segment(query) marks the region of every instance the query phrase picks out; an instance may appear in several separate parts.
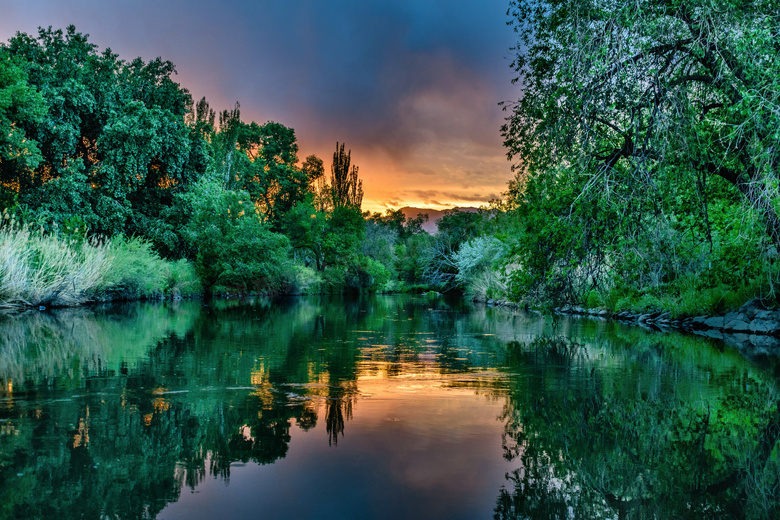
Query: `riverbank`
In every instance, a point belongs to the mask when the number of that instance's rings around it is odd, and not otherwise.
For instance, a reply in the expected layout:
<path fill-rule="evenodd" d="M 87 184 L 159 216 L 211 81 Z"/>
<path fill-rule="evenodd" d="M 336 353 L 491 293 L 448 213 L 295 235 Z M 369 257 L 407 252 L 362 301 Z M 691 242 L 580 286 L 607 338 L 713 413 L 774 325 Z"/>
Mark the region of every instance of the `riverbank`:
<path fill-rule="evenodd" d="M 599 320 L 612 320 L 622 323 L 660 332 L 676 330 L 724 341 L 728 345 L 736 348 L 743 354 L 752 359 L 765 356 L 780 356 L 780 309 L 767 308 L 761 299 L 755 298 L 748 301 L 737 310 L 723 315 L 703 315 L 678 319 L 671 318 L 669 311 L 658 311 L 643 313 L 628 311 L 610 312 L 602 308 L 590 308 L 568 305 L 554 308 L 553 313 L 558 315 Z M 489 306 L 496 306 L 520 309 L 521 305 L 505 300 L 489 300 L 481 302 Z"/>
<path fill-rule="evenodd" d="M 0 228 L 0 309 L 73 307 L 96 302 L 189 297 L 202 293 L 202 286 L 192 263 L 185 260 L 171 261 L 161 258 L 147 241 L 137 238 L 116 237 L 111 240 L 72 234 L 46 232 L 41 229 L 15 223 L 13 219 L 4 216 Z"/>

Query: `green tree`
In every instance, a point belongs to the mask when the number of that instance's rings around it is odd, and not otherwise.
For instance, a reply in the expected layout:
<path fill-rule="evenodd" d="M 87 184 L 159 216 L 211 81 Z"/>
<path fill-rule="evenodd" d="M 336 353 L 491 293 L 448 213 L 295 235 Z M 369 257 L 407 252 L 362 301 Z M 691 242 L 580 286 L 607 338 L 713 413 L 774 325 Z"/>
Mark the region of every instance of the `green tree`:
<path fill-rule="evenodd" d="M 676 279 L 681 261 L 696 271 L 709 263 L 724 264 L 733 260 L 720 248 L 740 231 L 747 238 L 749 256 L 753 259 L 780 247 L 780 223 L 776 211 L 780 157 L 775 144 L 780 113 L 772 109 L 780 100 L 777 27 L 780 16 L 773 1 L 757 0 L 714 4 L 702 1 L 645 1 L 607 5 L 593 0 L 549 1 L 512 2 L 509 12 L 519 40 L 513 65 L 523 96 L 515 103 L 504 105 L 510 114 L 502 130 L 510 158 L 516 158 L 517 177 L 509 186 L 514 206 L 532 206 L 520 212 L 523 218 L 538 216 L 539 226 L 527 222 L 523 264 L 534 280 L 551 280 L 552 292 L 575 299 L 579 286 L 599 283 L 598 267 L 612 260 L 614 266 L 635 266 L 640 278 L 664 283 Z M 712 205 L 742 202 L 754 212 L 732 211 L 734 219 L 717 229 Z M 726 264 L 723 271 L 737 266 Z"/>
<path fill-rule="evenodd" d="M 44 98 L 33 86 L 29 85 L 24 66 L 15 62 L 4 47 L 0 47 L 0 178 L 2 193 L 2 200 L 6 206 L 13 204 L 17 187 L 14 183 L 15 171 L 35 169 L 43 159 L 39 146 L 18 122 L 25 121 L 33 125 L 40 124 L 44 117 L 47 108 Z"/>
<path fill-rule="evenodd" d="M 204 285 L 209 289 L 218 286 L 243 290 L 278 290 L 283 280 L 289 255 L 289 240 L 284 236 L 273 232 L 262 222 L 255 206 L 246 192 L 226 190 L 219 179 L 204 177 L 187 193 L 182 196 L 183 202 L 192 208 L 192 214 L 184 232 L 195 254 L 196 269 Z"/>
<path fill-rule="evenodd" d="M 31 97 L 28 110 L 8 114 L 12 125 L 29 140 L 28 150 L 40 150 L 35 160 L 3 165 L 3 184 L 16 192 L 17 201 L 45 221 L 63 222 L 77 218 L 82 220 L 92 232 L 110 235 L 121 233 L 142 235 L 159 242 L 158 232 L 164 227 L 163 210 L 170 204 L 175 193 L 185 190 L 205 169 L 200 135 L 191 131 L 184 118 L 191 104 L 190 94 L 173 81 L 174 65 L 159 58 L 146 63 L 139 59 L 127 63 L 107 49 L 99 54 L 97 47 L 71 25 L 66 30 L 40 29 L 37 37 L 17 33 L 3 48 L 3 61 L 11 60 L 24 70 L 29 86 L 36 89 L 49 109 L 42 115 L 35 102 Z"/>
<path fill-rule="evenodd" d="M 302 165 L 298 165 L 298 145 L 294 130 L 279 123 L 270 121 L 262 125 L 255 123 L 243 123 L 240 118 L 240 107 L 237 103 L 234 109 L 221 112 L 219 130 L 213 141 L 213 169 L 220 172 L 227 190 L 245 190 L 257 206 L 266 222 L 276 231 L 283 230 L 283 217 L 298 203 L 303 201 L 317 178 L 322 176 L 322 161 L 315 156 L 309 156 Z"/>

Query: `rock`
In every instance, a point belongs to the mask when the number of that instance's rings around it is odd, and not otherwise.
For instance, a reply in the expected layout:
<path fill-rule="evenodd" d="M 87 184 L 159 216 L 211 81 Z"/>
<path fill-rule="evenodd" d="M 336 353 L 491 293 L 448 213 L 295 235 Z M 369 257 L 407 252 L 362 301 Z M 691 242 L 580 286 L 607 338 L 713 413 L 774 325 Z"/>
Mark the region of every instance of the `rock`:
<path fill-rule="evenodd" d="M 601 316 L 607 316 L 609 314 L 607 310 L 603 309 L 602 309 L 598 311 L 598 315 Z"/>
<path fill-rule="evenodd" d="M 571 308 L 572 312 L 573 312 L 577 314 L 585 314 L 586 312 L 586 311 L 583 307 L 579 306 L 578 306 Z"/>
<path fill-rule="evenodd" d="M 724 339 L 724 334 L 720 330 L 712 329 L 708 329 L 697 333 L 713 338 L 718 339 Z"/>
<path fill-rule="evenodd" d="M 724 319 L 725 323 L 723 328 L 728 331 L 743 332 L 750 332 L 750 324 L 740 319 L 733 319 L 727 322 L 725 317 Z"/>
<path fill-rule="evenodd" d="M 705 320 L 703 324 L 706 327 L 718 329 L 722 329 L 724 326 L 724 317 L 712 317 Z"/>
<path fill-rule="evenodd" d="M 750 343 L 756 347 L 772 350 L 780 349 L 780 340 L 774 337 L 763 335 L 755 335 L 755 334 L 750 337 Z"/>
<path fill-rule="evenodd" d="M 743 333 L 736 333 L 734 334 L 727 334 L 727 338 L 734 342 L 738 344 L 750 344 L 750 339 L 752 335 Z"/>
<path fill-rule="evenodd" d="M 753 320 L 749 326 L 749 330 L 757 334 L 772 334 L 780 330 L 780 321 L 775 319 L 769 320 Z"/>
<path fill-rule="evenodd" d="M 698 316 L 690 319 L 693 326 L 702 326 L 709 317 L 707 316 Z"/>
<path fill-rule="evenodd" d="M 765 304 L 765 300 L 759 298 L 755 298 L 750 300 L 744 304 L 739 308 L 739 313 L 745 314 L 750 320 L 755 319 L 757 312 L 767 310 L 767 306 Z"/>
<path fill-rule="evenodd" d="M 638 322 L 643 323 L 647 322 L 651 320 L 653 315 L 650 313 L 646 314 L 644 314 L 640 315 L 637 319 Z"/>

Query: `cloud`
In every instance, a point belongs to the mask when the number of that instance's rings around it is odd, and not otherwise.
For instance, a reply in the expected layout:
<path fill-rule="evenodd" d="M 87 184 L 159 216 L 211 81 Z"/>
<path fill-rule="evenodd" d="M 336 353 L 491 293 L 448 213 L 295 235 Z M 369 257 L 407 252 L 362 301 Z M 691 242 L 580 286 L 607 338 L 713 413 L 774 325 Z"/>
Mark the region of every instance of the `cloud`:
<path fill-rule="evenodd" d="M 336 141 L 345 142 L 365 181 L 366 201 L 399 200 L 402 190 L 424 190 L 447 186 L 454 196 L 462 189 L 486 194 L 500 192 L 511 175 L 499 131 L 504 116 L 497 102 L 518 97 L 510 83 L 512 75 L 506 57 L 515 40 L 512 30 L 505 25 L 506 0 L 399 0 L 392 2 L 367 2 L 360 0 L 225 1 L 218 3 L 196 0 L 106 2 L 95 0 L 31 0 L 10 4 L 0 20 L 0 37 L 7 40 L 17 29 L 34 33 L 37 25 L 63 27 L 72 22 L 102 48 L 110 47 L 124 59 L 164 57 L 177 65 L 178 80 L 198 98 L 205 95 L 214 109 L 222 110 L 240 101 L 243 119 L 259 121 L 274 120 L 296 129 L 303 157 L 315 152 L 328 163 Z"/>

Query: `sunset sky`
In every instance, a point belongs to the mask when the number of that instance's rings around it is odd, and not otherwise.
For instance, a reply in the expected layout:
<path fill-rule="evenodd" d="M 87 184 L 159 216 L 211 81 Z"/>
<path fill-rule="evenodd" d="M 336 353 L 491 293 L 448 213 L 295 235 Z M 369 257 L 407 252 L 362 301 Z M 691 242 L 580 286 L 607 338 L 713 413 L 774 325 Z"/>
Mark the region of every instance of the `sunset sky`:
<path fill-rule="evenodd" d="M 510 50 L 515 40 L 511 28 L 505 25 L 508 0 L 276 0 L 207 2 L 202 0 L 27 0 L 20 2 L 0 0 L 0 40 L 6 41 L 18 31 L 36 34 L 38 26 L 65 27 L 71 23 L 101 48 L 109 47 L 127 61 L 139 56 L 148 61 L 159 56 L 176 64 L 179 82 L 197 99 L 205 95 L 214 110 L 230 109 L 238 100 L 243 121 L 277 121 L 295 129 L 300 144 L 300 159 L 314 152 L 329 165 L 337 140 L 352 150 L 352 162 L 359 166 L 365 193 L 363 208 L 376 212 L 408 205 L 441 209 L 456 206 L 478 206 L 502 194 L 511 175 L 499 131 L 504 115 L 497 103 L 518 98 L 517 86 L 511 85 Z"/>

